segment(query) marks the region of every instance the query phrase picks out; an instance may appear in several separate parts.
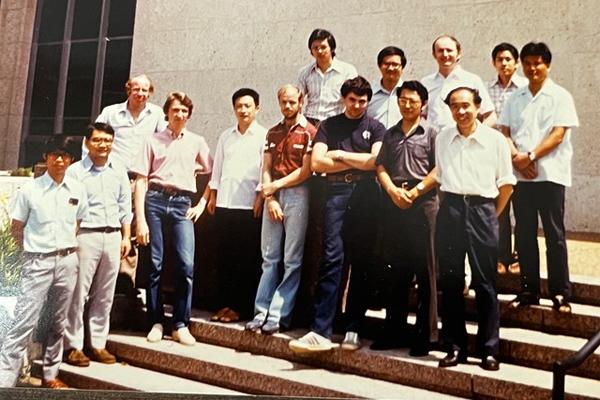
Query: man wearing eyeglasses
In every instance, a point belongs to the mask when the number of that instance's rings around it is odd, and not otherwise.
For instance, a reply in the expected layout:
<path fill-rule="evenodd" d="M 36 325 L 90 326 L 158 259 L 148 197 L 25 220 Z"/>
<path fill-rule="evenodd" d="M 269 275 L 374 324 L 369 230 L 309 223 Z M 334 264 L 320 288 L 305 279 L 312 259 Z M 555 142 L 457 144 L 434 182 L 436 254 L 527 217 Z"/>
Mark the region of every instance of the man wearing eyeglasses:
<path fill-rule="evenodd" d="M 89 209 L 88 216 L 82 221 L 78 237 L 79 273 L 68 315 L 67 325 L 65 335 L 66 363 L 83 368 L 90 365 L 90 358 L 83 353 L 84 337 L 84 320 L 83 316 L 87 298 L 88 312 L 87 319 L 92 349 L 90 355 L 92 360 L 107 364 L 115 363 L 117 358 L 106 350 L 105 346 L 109 330 L 110 314 L 121 258 L 125 257 L 131 249 L 130 236 L 130 225 L 132 220 L 130 183 L 125 168 L 109 160 L 114 138 L 114 130 L 109 124 L 97 122 L 89 126 L 86 134 L 85 143 L 89 151 L 86 157 L 71 166 L 66 174 L 84 184 L 88 197 Z"/>
<path fill-rule="evenodd" d="M 368 106 L 367 113 L 370 117 L 374 118 L 383 124 L 388 129 L 393 126 L 400 120 L 401 116 L 398 106 L 396 90 L 403 84 L 401 77 L 407 62 L 404 52 L 400 48 L 393 46 L 389 46 L 382 49 L 377 56 L 378 67 L 381 73 L 381 79 L 372 83 L 373 92 L 373 96 Z"/>
<path fill-rule="evenodd" d="M 420 115 L 427 104 L 428 91 L 419 81 L 406 81 L 397 90 L 397 106 L 402 116 L 401 120 L 386 132 L 376 163 L 379 182 L 386 193 L 383 210 L 386 217 L 383 222 L 384 236 L 384 260 L 391 268 L 391 278 L 386 286 L 394 292 L 387 295 L 385 333 L 371 345 L 371 349 L 382 350 L 410 346 L 410 356 L 424 356 L 428 354 L 431 341 L 437 341 L 436 263 L 433 251 L 433 235 L 438 203 L 435 188 L 435 139 L 438 133 Z M 418 307 L 415 333 L 411 335 L 407 333 L 408 299 L 414 276 L 416 276 L 418 287 Z"/>

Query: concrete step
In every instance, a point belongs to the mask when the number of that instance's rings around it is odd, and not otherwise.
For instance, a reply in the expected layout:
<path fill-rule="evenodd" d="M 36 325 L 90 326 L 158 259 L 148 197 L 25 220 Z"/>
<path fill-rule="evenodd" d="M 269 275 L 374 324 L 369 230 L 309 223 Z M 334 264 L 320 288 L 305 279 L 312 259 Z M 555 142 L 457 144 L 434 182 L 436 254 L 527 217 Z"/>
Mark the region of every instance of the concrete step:
<path fill-rule="evenodd" d="M 145 369 L 151 369 L 167 374 L 179 376 L 253 394 L 270 395 L 363 398 L 443 399 L 453 399 L 457 397 L 363 376 L 359 376 L 310 366 L 281 358 L 248 353 L 242 349 L 228 348 L 199 342 L 193 346 L 185 346 L 166 338 L 158 343 L 148 343 L 144 336 L 127 334 L 111 334 L 107 346 L 121 360 Z"/>
<path fill-rule="evenodd" d="M 439 369 L 437 363 L 444 353 L 433 351 L 428 357 L 420 358 L 409 357 L 406 350 L 398 350 L 379 352 L 368 350 L 369 342 L 365 340 L 365 347 L 357 352 L 349 353 L 339 349 L 323 354 L 312 356 L 300 356 L 291 352 L 288 347 L 288 339 L 302 336 L 306 331 L 294 331 L 269 337 L 250 333 L 243 331 L 243 324 L 229 324 L 213 323 L 208 321 L 209 313 L 195 311 L 190 330 L 201 341 L 212 344 L 302 363 L 338 371 L 384 380 L 463 397 L 510 399 L 533 399 L 549 397 L 552 383 L 552 372 L 539 370 L 521 365 L 502 363 L 500 371 L 494 372 L 484 371 L 476 364 L 477 360 L 472 358 L 473 363 L 448 369 Z M 558 340 L 552 345 L 539 345 L 533 348 L 525 340 L 528 335 L 534 335 L 533 341 L 541 339 L 530 332 L 526 336 L 522 330 L 502 329 L 503 344 L 502 348 L 504 360 L 510 361 L 511 357 L 519 359 L 522 364 L 528 363 L 533 366 L 538 363 L 548 366 L 552 361 L 545 358 L 545 352 L 554 347 Z M 568 376 L 566 387 L 572 398 L 579 399 L 600 398 L 600 380 Z M 576 338 L 567 338 L 556 347 L 567 354 L 572 350 L 576 350 L 584 341 Z M 595 354 L 591 366 L 588 373 L 597 374 L 598 354 Z M 521 336 L 521 341 L 509 337 Z"/>
<path fill-rule="evenodd" d="M 110 365 L 92 362 L 89 367 L 77 367 L 62 363 L 60 369 L 60 378 L 72 388 L 91 390 L 108 390 L 181 393 L 187 393 L 230 396 L 235 395 L 243 395 L 244 393 L 184 378 L 134 366 L 123 362 Z M 32 376 L 41 377 L 41 361 L 35 361 L 32 370 Z"/>
<path fill-rule="evenodd" d="M 576 303 L 589 305 L 600 306 L 600 279 L 596 277 L 580 276 L 571 276 L 573 294 L 571 300 Z M 499 293 L 510 293 L 515 294 L 520 292 L 521 288 L 519 275 L 506 273 L 498 276 L 497 287 Z M 541 285 L 542 295 L 547 296 L 548 290 L 547 279 L 544 275 L 541 280 Z"/>

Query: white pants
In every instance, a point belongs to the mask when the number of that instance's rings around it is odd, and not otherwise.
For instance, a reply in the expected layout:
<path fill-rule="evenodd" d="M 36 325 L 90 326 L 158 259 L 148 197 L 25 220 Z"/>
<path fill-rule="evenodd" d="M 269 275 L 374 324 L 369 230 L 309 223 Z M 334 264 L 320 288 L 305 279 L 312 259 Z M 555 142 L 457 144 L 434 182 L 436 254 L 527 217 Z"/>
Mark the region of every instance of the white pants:
<path fill-rule="evenodd" d="M 67 314 L 68 320 L 65 335 L 65 348 L 82 350 L 84 345 L 84 325 L 83 316 L 86 300 L 88 304 L 89 331 L 91 346 L 96 349 L 104 349 L 109 331 L 110 315 L 120 263 L 120 251 L 121 235 L 119 231 L 110 233 L 83 231 L 77 236 L 78 240 L 79 271 L 72 301 Z"/>
<path fill-rule="evenodd" d="M 32 333 L 38 322 L 43 306 L 47 303 L 49 319 L 44 344 L 43 367 L 43 378 L 48 381 L 57 378 L 63 352 L 63 336 L 66 323 L 67 309 L 70 303 L 77 277 L 77 253 L 72 253 L 64 257 L 58 256 L 28 259 L 23 266 L 20 292 L 15 309 L 15 317 L 12 325 L 3 341 L 0 353 L 0 387 L 11 387 L 15 385 L 24 356 Z"/>

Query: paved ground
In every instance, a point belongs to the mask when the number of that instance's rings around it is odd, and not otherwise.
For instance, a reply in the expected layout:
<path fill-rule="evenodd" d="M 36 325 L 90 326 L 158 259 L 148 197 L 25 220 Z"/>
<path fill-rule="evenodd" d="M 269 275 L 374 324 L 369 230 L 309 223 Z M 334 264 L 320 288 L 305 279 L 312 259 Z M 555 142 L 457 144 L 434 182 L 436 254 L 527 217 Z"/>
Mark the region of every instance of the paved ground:
<path fill-rule="evenodd" d="M 567 246 L 568 250 L 570 271 L 571 275 L 588 276 L 596 277 L 600 278 L 600 237 L 597 235 L 588 235 L 574 234 L 568 235 Z M 542 268 L 546 269 L 545 244 L 543 236 L 538 238 L 541 256 L 541 262 Z"/>

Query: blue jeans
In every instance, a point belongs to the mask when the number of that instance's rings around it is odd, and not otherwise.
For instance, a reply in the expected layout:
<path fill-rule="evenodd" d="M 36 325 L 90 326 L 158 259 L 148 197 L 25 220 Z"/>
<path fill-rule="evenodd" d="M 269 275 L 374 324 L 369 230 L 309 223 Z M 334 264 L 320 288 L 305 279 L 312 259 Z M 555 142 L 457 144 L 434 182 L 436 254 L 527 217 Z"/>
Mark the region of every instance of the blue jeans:
<path fill-rule="evenodd" d="M 145 196 L 145 213 L 150 232 L 150 244 L 151 260 L 147 285 L 147 312 L 150 325 L 164 322 L 164 311 L 161 290 L 161 276 L 164 264 L 164 254 L 165 240 L 172 240 L 175 274 L 175 291 L 173 299 L 173 328 L 177 329 L 187 326 L 190 318 L 193 281 L 194 258 L 195 244 L 193 222 L 185 217 L 187 211 L 191 204 L 191 199 L 187 196 L 170 196 L 150 189 Z"/>
<path fill-rule="evenodd" d="M 255 311 L 256 317 L 275 322 L 285 327 L 289 326 L 301 275 L 300 268 L 302 264 L 306 230 L 308 222 L 309 202 L 309 188 L 306 183 L 299 186 L 278 190 L 277 198 L 282 208 L 284 217 L 283 221 L 274 221 L 268 214 L 266 203 L 263 212 L 261 243 L 261 248 L 263 260 L 261 277 L 258 287 L 255 303 Z"/>

